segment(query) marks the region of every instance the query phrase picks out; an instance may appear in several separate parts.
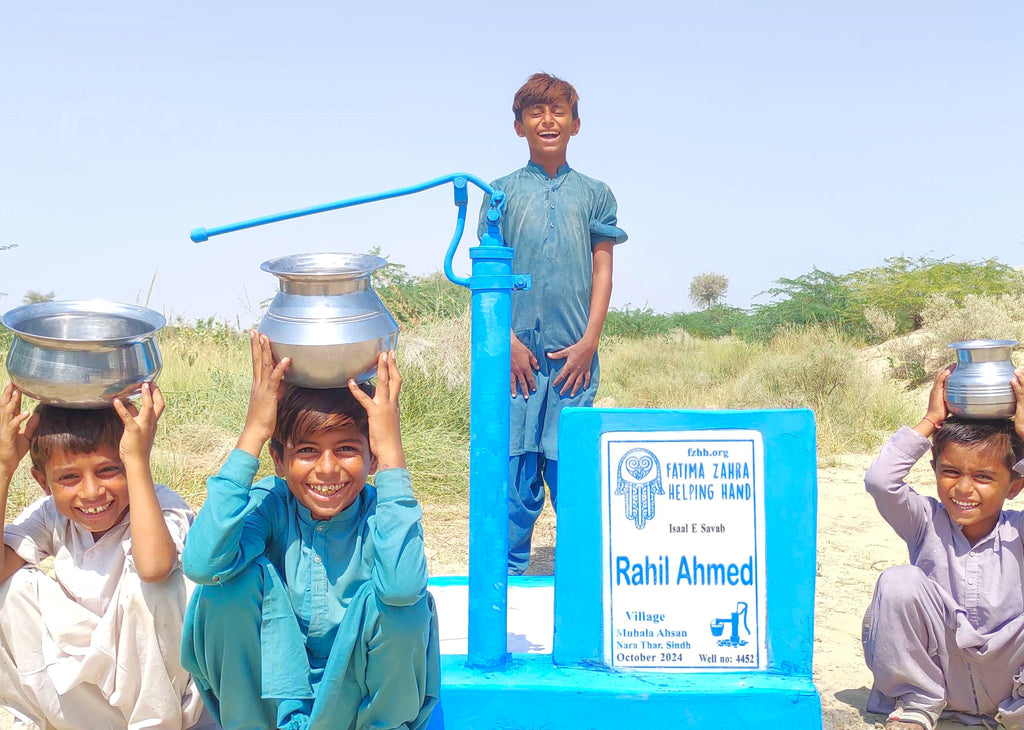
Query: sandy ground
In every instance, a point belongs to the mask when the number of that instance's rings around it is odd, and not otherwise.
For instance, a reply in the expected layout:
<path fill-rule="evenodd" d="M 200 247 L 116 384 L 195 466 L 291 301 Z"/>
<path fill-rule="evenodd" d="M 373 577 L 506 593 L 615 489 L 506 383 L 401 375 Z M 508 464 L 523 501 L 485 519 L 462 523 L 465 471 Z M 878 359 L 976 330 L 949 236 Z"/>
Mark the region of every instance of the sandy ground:
<path fill-rule="evenodd" d="M 888 566 L 906 562 L 906 548 L 878 515 L 873 503 L 863 490 L 863 475 L 872 458 L 866 455 L 853 455 L 837 460 L 835 464 L 819 469 L 818 531 L 818 563 L 815 616 L 814 680 L 822 698 L 824 730 L 859 730 L 872 728 L 883 717 L 863 712 L 871 676 L 864 663 L 860 641 L 861 621 L 879 573 Z M 466 575 L 467 558 L 467 506 L 426 506 L 424 520 L 428 558 L 432 575 Z M 548 507 L 537 525 L 531 574 L 552 573 L 556 520 Z M 910 482 L 926 493 L 933 487 L 934 481 L 923 460 L 911 474 Z M 942 722 L 942 730 L 965 727 L 957 723 Z M 11 727 L 9 717 L 0 717 L 0 730 Z"/>

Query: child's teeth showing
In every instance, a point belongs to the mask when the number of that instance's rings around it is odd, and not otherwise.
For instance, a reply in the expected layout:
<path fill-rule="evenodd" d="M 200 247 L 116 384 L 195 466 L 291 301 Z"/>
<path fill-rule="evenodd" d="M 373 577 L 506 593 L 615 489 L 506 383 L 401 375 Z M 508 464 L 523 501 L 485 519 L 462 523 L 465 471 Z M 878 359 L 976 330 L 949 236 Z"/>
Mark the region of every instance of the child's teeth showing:
<path fill-rule="evenodd" d="M 958 508 L 966 510 L 975 508 L 978 504 L 974 502 L 964 502 L 953 499 L 952 501 Z"/>
<path fill-rule="evenodd" d="M 104 505 L 95 507 L 87 508 L 83 507 L 78 509 L 86 515 L 96 515 L 105 512 L 113 504 L 113 500 Z"/>
<path fill-rule="evenodd" d="M 341 485 L 333 484 L 335 485 L 325 485 L 307 484 L 308 488 L 317 493 L 322 495 L 329 496 L 337 492 L 341 487 Z"/>

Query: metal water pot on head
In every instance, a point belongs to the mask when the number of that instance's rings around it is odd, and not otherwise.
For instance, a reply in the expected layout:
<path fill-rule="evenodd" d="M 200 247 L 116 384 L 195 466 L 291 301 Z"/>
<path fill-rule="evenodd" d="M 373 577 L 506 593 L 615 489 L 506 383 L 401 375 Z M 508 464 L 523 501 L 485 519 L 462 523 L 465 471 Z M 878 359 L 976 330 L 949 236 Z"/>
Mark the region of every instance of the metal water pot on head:
<path fill-rule="evenodd" d="M 1019 343 L 1014 340 L 979 339 L 951 343 L 947 346 L 956 351 L 957 359 L 956 366 L 946 382 L 946 399 L 949 410 L 954 415 L 970 419 L 996 419 L 1013 417 L 1016 407 L 1016 399 L 1010 384 L 1014 371 L 1011 355 L 1012 349 Z"/>
<path fill-rule="evenodd" d="M 286 256 L 263 262 L 261 269 L 279 278 L 280 289 L 258 327 L 259 332 L 268 336 L 276 361 L 288 356 L 292 362 L 284 377 L 287 381 L 304 387 L 331 388 L 344 386 L 350 378 L 362 383 L 375 375 L 378 353 L 396 348 L 398 333 L 398 324 L 371 286 L 370 274 L 386 265 L 386 260 L 378 256 L 346 253 L 311 253 Z"/>

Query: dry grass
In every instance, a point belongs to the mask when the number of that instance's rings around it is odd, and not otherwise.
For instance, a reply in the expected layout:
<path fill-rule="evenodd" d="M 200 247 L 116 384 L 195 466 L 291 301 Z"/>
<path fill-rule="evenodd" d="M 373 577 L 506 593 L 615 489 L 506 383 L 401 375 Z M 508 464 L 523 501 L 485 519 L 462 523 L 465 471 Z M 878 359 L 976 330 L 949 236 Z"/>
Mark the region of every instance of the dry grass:
<path fill-rule="evenodd" d="M 809 408 L 816 412 L 820 454 L 827 458 L 839 453 L 874 448 L 884 435 L 911 418 L 908 399 L 901 389 L 864 367 L 861 351 L 827 327 L 787 330 L 765 346 L 729 338 L 705 340 L 678 333 L 638 339 L 608 340 L 601 351 L 602 377 L 598 405 L 623 407 L 718 409 Z M 194 507 L 203 502 L 206 478 L 224 461 L 244 421 L 251 378 L 247 338 L 224 325 L 206 322 L 193 327 L 167 327 L 159 336 L 165 364 L 159 381 L 168 403 L 153 455 L 154 476 L 182 493 Z M 402 398 L 403 440 L 418 492 L 425 503 L 460 504 L 468 496 L 470 325 L 468 314 L 453 319 L 425 321 L 401 332 L 399 362 L 405 381 Z M 8 517 L 15 514 L 40 492 L 21 471 L 12 489 Z M 270 473 L 272 466 L 265 453 L 260 473 Z"/>
<path fill-rule="evenodd" d="M 650 408 L 738 409 L 809 408 L 815 411 L 818 431 L 819 454 L 828 458 L 841 453 L 875 448 L 888 433 L 913 417 L 913 402 L 899 387 L 866 367 L 860 349 L 829 328 L 813 327 L 783 331 L 767 345 L 757 345 L 730 338 L 702 340 L 678 332 L 662 337 L 613 342 L 602 351 L 601 405 Z"/>
<path fill-rule="evenodd" d="M 947 296 L 939 295 L 930 299 L 923 312 L 924 329 L 883 344 L 889 355 L 890 375 L 913 386 L 929 382 L 937 371 L 955 359 L 947 344 L 972 339 L 1006 339 L 1024 342 L 1024 295 L 1008 294 L 996 296 L 967 295 L 960 306 Z M 1018 356 L 1015 360 L 1019 363 L 1023 360 Z"/>

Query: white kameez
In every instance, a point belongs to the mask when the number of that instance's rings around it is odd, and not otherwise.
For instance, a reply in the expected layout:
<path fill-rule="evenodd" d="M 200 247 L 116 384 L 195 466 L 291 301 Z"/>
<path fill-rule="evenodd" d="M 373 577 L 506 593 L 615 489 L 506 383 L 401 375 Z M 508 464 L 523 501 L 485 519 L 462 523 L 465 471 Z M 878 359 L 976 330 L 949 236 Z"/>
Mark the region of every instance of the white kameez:
<path fill-rule="evenodd" d="M 187 728 L 195 726 L 204 710 L 188 674 L 181 668 L 179 654 L 184 611 L 192 588 L 178 566 L 165 582 L 143 583 L 135 570 L 130 531 L 130 514 L 98 540 L 74 522 L 59 514 L 49 496 L 28 507 L 4 532 L 4 541 L 29 563 L 0 587 L 0 700 L 19 716 L 41 727 L 89 729 L 138 728 Z M 159 484 L 155 491 L 179 556 L 194 515 L 178 494 Z M 54 557 L 54 580 L 32 567 L 50 555 Z"/>

